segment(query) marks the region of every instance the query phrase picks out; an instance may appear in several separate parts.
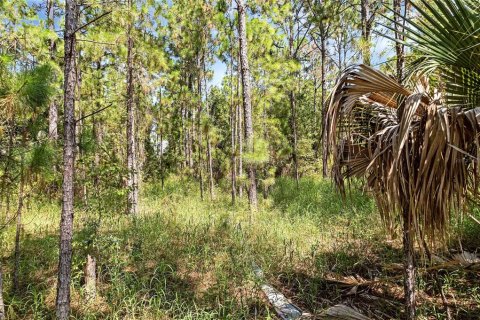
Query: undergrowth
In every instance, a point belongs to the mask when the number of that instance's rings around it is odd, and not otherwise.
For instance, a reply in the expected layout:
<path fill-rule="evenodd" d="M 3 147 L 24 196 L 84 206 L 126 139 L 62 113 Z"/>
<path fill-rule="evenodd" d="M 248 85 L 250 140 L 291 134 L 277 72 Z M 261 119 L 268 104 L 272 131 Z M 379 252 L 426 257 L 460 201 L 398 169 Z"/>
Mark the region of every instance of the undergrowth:
<path fill-rule="evenodd" d="M 384 265 L 401 262 L 401 252 L 398 240 L 390 240 L 385 233 L 371 197 L 354 190 L 344 201 L 334 190 L 330 181 L 312 177 L 301 179 L 298 190 L 294 181 L 284 178 L 277 180 L 268 198 L 262 201 L 258 212 L 250 212 L 246 199 L 242 199 L 232 206 L 228 192 L 217 190 L 215 201 L 200 200 L 197 184 L 189 180 L 172 178 L 166 182 L 165 189 L 156 184 L 143 185 L 139 217 L 125 216 L 123 208 L 116 208 L 112 200 L 107 207 L 104 201 L 92 198 L 87 205 L 79 205 L 76 211 L 72 284 L 72 318 L 77 319 L 269 319 L 276 318 L 259 290 L 259 280 L 252 275 L 252 264 L 260 265 L 269 282 L 276 286 L 303 308 L 313 313 L 340 301 L 334 300 L 346 296 L 344 289 L 332 285 L 327 279 L 357 276 L 369 279 L 385 276 Z M 59 217 L 60 209 L 58 204 L 31 199 L 23 219 L 24 224 L 21 241 L 21 292 L 13 295 L 11 287 L 13 259 L 14 227 L 10 227 L 2 233 L 2 262 L 5 281 L 5 298 L 8 319 L 46 319 L 54 317 Z M 95 300 L 85 304 L 83 290 L 83 270 L 87 254 L 94 256 L 97 262 L 97 296 Z M 458 274 L 442 273 L 444 290 L 458 290 L 457 280 L 473 281 L 471 274 Z M 421 310 L 424 317 L 443 318 L 445 314 L 441 304 L 423 299 Z M 468 285 L 462 292 L 455 291 L 457 295 L 468 294 L 471 301 L 480 302 L 480 291 L 477 286 Z M 400 316 L 401 304 L 399 299 L 390 310 L 391 317 Z M 430 290 L 428 279 L 420 279 L 419 287 L 426 291 Z M 457 314 L 470 314 L 475 307 L 465 306 L 465 312 Z M 373 317 L 382 318 L 381 313 L 371 313 Z M 462 234 L 467 238 L 470 232 L 468 228 Z M 401 280 L 393 285 L 401 288 Z"/>

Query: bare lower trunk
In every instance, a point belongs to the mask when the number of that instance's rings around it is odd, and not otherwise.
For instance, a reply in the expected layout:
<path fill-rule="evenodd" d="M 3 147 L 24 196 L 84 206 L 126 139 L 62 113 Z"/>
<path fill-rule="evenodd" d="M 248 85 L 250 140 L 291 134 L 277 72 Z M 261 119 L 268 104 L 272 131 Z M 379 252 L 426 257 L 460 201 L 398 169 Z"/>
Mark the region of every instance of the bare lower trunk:
<path fill-rule="evenodd" d="M 244 173 L 243 166 L 243 138 L 244 134 L 243 125 L 243 114 L 241 106 L 238 103 L 236 107 L 237 109 L 237 128 L 238 150 L 238 168 L 237 175 L 241 178 L 239 183 L 238 190 L 238 195 L 241 199 L 243 196 L 243 191 L 244 187 L 243 178 Z"/>
<path fill-rule="evenodd" d="M 85 299 L 88 303 L 94 300 L 96 296 L 96 262 L 95 258 L 90 255 L 87 255 L 86 263 L 85 268 L 85 275 L 84 273 L 85 281 Z"/>
<path fill-rule="evenodd" d="M 246 24 L 246 7 L 243 0 L 237 0 L 237 7 L 239 18 L 238 26 L 239 36 L 240 66 L 241 64 L 241 75 L 243 90 L 243 103 L 244 109 L 245 129 L 246 149 L 248 153 L 254 153 L 254 147 L 253 115 L 251 99 L 250 74 L 247 49 Z M 257 196 L 255 167 L 253 163 L 248 163 L 247 173 L 249 182 L 248 186 L 249 202 L 251 210 L 256 211 L 257 209 Z"/>
<path fill-rule="evenodd" d="M 232 203 L 233 205 L 236 201 L 236 156 L 235 125 L 236 121 L 235 112 L 233 104 L 233 89 L 232 91 L 232 97 L 230 103 L 230 119 L 231 141 L 231 194 Z M 231 78 L 233 81 L 233 76 Z M 233 63 L 232 66 L 233 69 Z"/>
<path fill-rule="evenodd" d="M 66 14 L 65 21 L 64 44 L 65 48 L 64 65 L 64 135 L 63 158 L 63 189 L 62 208 L 60 228 L 60 236 L 59 257 L 56 308 L 56 314 L 58 319 L 65 320 L 69 319 L 70 309 L 70 293 L 72 250 L 74 199 L 74 171 L 75 149 L 75 88 L 76 74 L 75 70 L 76 42 L 75 30 L 77 29 L 78 13 L 77 1 L 73 0 L 67 0 L 65 12 Z"/>
<path fill-rule="evenodd" d="M 5 309 L 3 297 L 3 279 L 2 264 L 0 260 L 0 320 L 4 320 L 5 318 Z"/>
<path fill-rule="evenodd" d="M 16 215 L 16 225 L 15 246 L 14 259 L 13 282 L 13 291 L 18 294 L 19 290 L 19 279 L 20 257 L 20 240 L 22 228 L 22 213 L 24 201 L 24 157 L 22 152 L 21 167 L 21 175 L 19 189 L 18 201 L 18 205 Z M 25 132 L 23 140 L 25 144 Z"/>
<path fill-rule="evenodd" d="M 328 154 L 327 135 L 326 120 L 325 122 L 326 116 L 326 108 L 325 104 L 326 86 L 325 74 L 326 72 L 325 64 L 326 56 L 326 47 L 325 43 L 326 41 L 323 37 L 321 40 L 321 111 L 322 123 L 321 127 L 321 131 L 322 159 L 322 171 L 323 177 L 327 177 L 328 173 Z"/>
<path fill-rule="evenodd" d="M 213 200 L 215 196 L 214 192 L 214 188 L 213 169 L 213 163 L 211 146 L 211 142 L 209 137 L 207 137 L 207 156 L 209 175 L 209 186 L 210 196 L 211 200 Z"/>
<path fill-rule="evenodd" d="M 127 208 L 128 214 L 135 215 L 137 214 L 138 193 L 138 176 L 137 167 L 135 130 L 135 110 L 134 97 L 133 74 L 133 40 L 131 34 L 132 26 L 132 22 L 130 21 L 127 28 L 127 129 L 127 160 L 128 176 L 127 180 L 128 196 L 128 201 Z M 129 9 L 132 5 L 131 0 L 128 3 Z"/>
<path fill-rule="evenodd" d="M 296 107 L 295 96 L 293 91 L 290 91 L 289 96 L 291 111 L 291 116 L 292 138 L 292 143 L 293 145 L 292 156 L 294 167 L 294 177 L 296 182 L 296 186 L 298 189 L 299 185 L 299 181 L 298 158 L 298 143 L 297 130 Z"/>
<path fill-rule="evenodd" d="M 407 320 L 412 320 L 416 318 L 415 291 L 415 266 L 413 233 L 410 219 L 408 218 L 408 214 L 405 209 L 404 216 L 403 236 L 404 270 L 404 282 L 405 304 L 405 315 Z"/>

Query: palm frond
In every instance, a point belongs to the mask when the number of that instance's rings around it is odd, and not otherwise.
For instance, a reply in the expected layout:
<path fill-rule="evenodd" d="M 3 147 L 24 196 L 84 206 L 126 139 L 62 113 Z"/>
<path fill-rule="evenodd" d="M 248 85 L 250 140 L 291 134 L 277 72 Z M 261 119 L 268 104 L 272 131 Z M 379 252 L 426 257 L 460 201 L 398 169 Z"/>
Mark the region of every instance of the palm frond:
<path fill-rule="evenodd" d="M 407 217 L 419 236 L 427 236 L 431 239 L 444 236 L 452 213 L 461 213 L 465 208 L 465 201 L 468 193 L 477 190 L 480 126 L 480 108 L 467 109 L 463 108 L 447 108 L 424 92 L 413 92 L 372 68 L 361 65 L 348 69 L 339 82 L 331 98 L 327 114 L 328 146 L 333 162 L 332 174 L 339 189 L 345 194 L 344 180 L 355 176 L 365 178 L 368 187 L 375 194 L 378 208 L 387 226 L 392 227 L 394 219 L 407 213 Z M 395 105 L 390 100 L 399 101 Z"/>
<path fill-rule="evenodd" d="M 414 53 L 421 56 L 409 66 L 410 75 L 413 72 L 430 74 L 434 71 L 439 71 L 445 84 L 444 88 L 446 103 L 456 106 L 461 105 L 473 108 L 480 104 L 480 11 L 478 2 L 461 0 L 420 0 L 410 2 L 418 16 L 402 18 L 406 21 L 405 30 L 402 34 L 407 40 L 401 41 L 393 39 L 411 47 Z M 387 17 L 394 24 L 400 24 L 403 28 L 403 21 L 396 21 Z M 393 26 L 385 26 L 393 31 L 395 31 Z"/>

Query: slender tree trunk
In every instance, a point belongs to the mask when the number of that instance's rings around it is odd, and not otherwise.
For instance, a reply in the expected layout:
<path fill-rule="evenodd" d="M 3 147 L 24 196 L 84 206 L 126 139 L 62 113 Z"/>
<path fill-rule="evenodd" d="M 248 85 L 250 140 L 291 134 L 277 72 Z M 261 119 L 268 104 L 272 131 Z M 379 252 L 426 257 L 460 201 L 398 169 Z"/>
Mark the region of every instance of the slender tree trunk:
<path fill-rule="evenodd" d="M 243 197 L 244 182 L 243 179 L 244 175 L 243 162 L 243 148 L 244 126 L 244 121 L 243 110 L 238 101 L 236 105 L 237 117 L 237 127 L 238 153 L 238 168 L 237 175 L 241 177 L 238 188 L 238 193 L 239 199 Z M 238 72 L 237 85 L 237 97 L 239 100 L 240 96 L 240 72 Z"/>
<path fill-rule="evenodd" d="M 3 275 L 1 259 L 0 260 L 0 320 L 5 320 L 6 316 L 5 315 L 5 307 L 3 297 Z"/>
<path fill-rule="evenodd" d="M 213 166 L 212 149 L 211 143 L 210 130 L 206 131 L 207 147 L 207 161 L 209 180 L 209 186 L 210 198 L 212 201 L 215 197 L 213 170 Z M 202 57 L 203 71 L 203 76 L 205 96 L 205 101 L 206 111 L 209 118 L 211 118 L 211 113 L 210 107 L 208 99 L 208 85 L 206 75 L 206 71 L 205 56 Z"/>
<path fill-rule="evenodd" d="M 95 115 L 92 116 L 93 128 L 93 135 L 95 143 L 94 148 L 94 179 L 93 183 L 95 190 L 99 190 L 100 182 L 99 172 L 98 174 L 100 163 L 100 147 L 103 143 L 102 128 L 102 124 L 100 119 Z M 98 79 L 99 83 L 97 85 L 97 97 L 99 98 L 102 96 L 100 78 Z M 98 98 L 95 104 L 96 110 L 100 110 L 101 106 L 99 100 L 98 102 Z M 100 61 L 97 61 L 97 72 L 101 73 L 100 72 L 101 65 Z M 98 76 L 101 77 L 100 73 Z"/>
<path fill-rule="evenodd" d="M 236 200 L 236 140 L 236 132 L 235 128 L 236 124 L 236 110 L 234 110 L 234 104 L 233 81 L 233 48 L 231 48 L 230 54 L 231 58 L 230 63 L 230 119 L 231 141 L 231 190 L 232 204 L 235 204 Z M 232 43 L 231 40 L 230 38 L 230 43 Z"/>
<path fill-rule="evenodd" d="M 364 42 L 362 45 L 362 49 L 363 63 L 370 66 L 371 62 L 370 41 L 371 29 L 373 21 L 373 17 L 370 13 L 370 6 L 369 0 L 361 0 L 360 4 L 362 9 L 360 10 L 361 14 L 362 34 L 362 38 Z"/>
<path fill-rule="evenodd" d="M 416 278 L 415 272 L 414 241 L 413 237 L 412 222 L 408 213 L 408 209 L 404 209 L 403 220 L 403 236 L 404 270 L 404 282 L 405 304 L 405 314 L 407 320 L 411 320 L 416 319 L 416 308 L 415 285 Z"/>
<path fill-rule="evenodd" d="M 138 176 L 137 167 L 135 130 L 135 112 L 133 74 L 133 39 L 131 34 L 132 32 L 132 21 L 129 21 L 127 28 L 127 129 L 127 159 L 128 177 L 127 181 L 128 195 L 128 206 L 127 204 L 128 214 L 135 215 L 137 214 L 138 195 Z M 132 0 L 128 0 L 128 5 L 131 11 L 132 5 Z"/>
<path fill-rule="evenodd" d="M 76 37 L 75 30 L 77 29 L 78 17 L 78 9 L 76 0 L 66 0 L 66 10 L 64 40 L 65 51 L 64 64 L 64 135 L 63 158 L 63 197 L 60 230 L 59 260 L 56 305 L 56 314 L 58 319 L 65 320 L 69 319 L 70 309 L 70 293 L 71 271 L 72 252 L 74 188 L 75 134 L 75 89 L 76 73 L 75 68 L 76 46 Z"/>
<path fill-rule="evenodd" d="M 402 25 L 401 27 L 402 15 L 401 10 L 402 4 L 402 0 L 393 0 L 394 17 L 395 25 L 394 23 L 395 33 L 395 39 L 398 41 L 404 41 L 404 36 L 401 34 L 405 31 Z M 405 66 L 404 45 L 399 42 L 395 42 L 396 58 L 396 62 L 397 80 L 401 83 L 403 80 L 403 70 Z M 406 17 L 408 10 L 408 0 L 405 0 L 404 3 L 405 12 L 403 16 Z"/>
<path fill-rule="evenodd" d="M 95 299 L 96 295 L 96 259 L 89 254 L 87 256 L 85 268 L 85 275 L 84 273 L 85 281 L 85 300 L 89 303 L 93 301 Z"/>
<path fill-rule="evenodd" d="M 240 56 L 241 74 L 243 90 L 243 100 L 245 124 L 245 129 L 246 149 L 248 153 L 254 153 L 254 146 L 253 115 L 251 101 L 250 72 L 248 60 L 246 30 L 246 8 L 243 0 L 237 0 L 237 7 L 239 18 L 239 42 Z M 253 211 L 257 211 L 257 195 L 255 169 L 254 164 L 250 162 L 247 169 L 248 171 L 249 187 L 248 185 L 249 201 L 250 207 Z"/>
<path fill-rule="evenodd" d="M 58 138 L 58 116 L 57 103 L 56 99 L 52 99 L 52 100 L 49 106 L 49 139 L 55 142 Z M 47 0 L 47 25 L 50 32 L 54 33 L 54 0 Z M 49 42 L 49 46 L 50 60 L 55 62 L 56 49 L 56 45 L 55 40 L 51 39 Z"/>
<path fill-rule="evenodd" d="M 292 151 L 292 156 L 294 168 L 294 176 L 297 189 L 299 186 L 298 157 L 298 149 L 297 142 L 298 138 L 297 133 L 297 125 L 295 93 L 293 89 L 288 92 L 289 99 L 291 116 L 290 123 L 292 132 L 291 133 L 291 142 L 293 146 Z M 290 59 L 297 60 L 296 54 L 294 52 L 294 22 L 291 17 L 289 20 L 289 51 Z M 292 74 L 291 77 L 295 78 L 297 74 Z"/>
<path fill-rule="evenodd" d="M 205 199 L 204 198 L 204 191 L 203 170 L 203 161 L 202 157 L 203 151 L 203 141 L 201 123 L 201 119 L 203 110 L 202 93 L 202 79 L 201 74 L 201 65 L 199 60 L 198 67 L 198 72 L 199 72 L 197 80 L 199 101 L 198 105 L 197 120 L 198 147 L 198 161 L 197 166 L 199 182 L 201 200 Z M 199 59 L 200 61 L 200 56 Z"/>
<path fill-rule="evenodd" d="M 24 202 L 24 186 L 25 182 L 24 165 L 24 154 L 26 147 L 26 129 L 24 129 L 22 140 L 22 146 L 25 148 L 22 151 L 21 160 L 20 179 L 18 199 L 18 205 L 16 215 L 16 227 L 15 244 L 14 259 L 13 282 L 13 289 L 14 293 L 19 293 L 19 280 L 20 258 L 20 240 L 22 229 L 22 213 Z"/>
<path fill-rule="evenodd" d="M 291 116 L 292 138 L 293 148 L 292 155 L 294 167 L 294 176 L 296 184 L 296 187 L 299 188 L 299 181 L 298 158 L 298 142 L 296 116 L 296 106 L 295 95 L 293 91 L 289 91 L 289 97 L 291 112 Z"/>
<path fill-rule="evenodd" d="M 321 43 L 321 102 L 322 124 L 321 128 L 322 152 L 322 171 L 323 177 L 327 177 L 328 173 L 328 151 L 327 138 L 326 115 L 326 101 L 325 97 L 326 93 L 326 79 L 325 75 L 326 71 L 326 39 L 322 36 Z"/>

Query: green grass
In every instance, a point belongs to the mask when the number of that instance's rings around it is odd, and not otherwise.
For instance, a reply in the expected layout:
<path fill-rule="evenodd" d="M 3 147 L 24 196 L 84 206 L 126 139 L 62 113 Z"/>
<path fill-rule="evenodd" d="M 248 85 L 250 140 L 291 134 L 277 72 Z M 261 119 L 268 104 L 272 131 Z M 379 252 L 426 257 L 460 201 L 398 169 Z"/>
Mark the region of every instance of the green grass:
<path fill-rule="evenodd" d="M 382 269 L 382 265 L 401 261 L 401 253 L 398 241 L 388 241 L 372 200 L 360 192 L 353 192 L 344 203 L 329 181 L 312 177 L 302 179 L 298 190 L 291 179 L 278 179 L 268 199 L 261 202 L 259 211 L 252 215 L 244 198 L 233 206 L 228 193 L 217 189 L 217 197 L 215 201 L 200 200 L 197 184 L 189 180 L 173 179 L 167 181 L 165 191 L 157 185 L 144 185 L 139 216 L 135 220 L 125 216 L 123 209 L 105 205 L 97 199 L 90 200 L 90 208 L 77 208 L 75 227 L 72 294 L 72 310 L 74 319 L 271 319 L 276 318 L 259 291 L 259 284 L 252 274 L 252 263 L 258 264 L 263 270 L 269 282 L 281 289 L 286 295 L 310 312 L 316 312 L 334 303 L 338 297 L 345 297 L 344 289 L 334 286 L 324 279 L 358 275 L 369 278 L 391 275 Z M 21 248 L 21 292 L 13 297 L 10 286 L 13 254 L 14 226 L 4 232 L 2 246 L 7 310 L 9 319 L 48 319 L 54 316 L 58 228 L 60 207 L 56 204 L 33 201 L 25 214 Z M 83 269 L 87 253 L 97 258 L 98 294 L 97 300 L 87 306 L 83 301 Z M 466 274 L 444 274 L 443 286 L 454 286 L 457 279 L 468 279 Z M 442 317 L 443 308 L 427 304 L 421 309 L 424 315 Z M 479 287 L 467 286 L 468 294 L 480 301 Z M 390 311 L 394 314 L 402 308 L 398 302 Z M 401 282 L 396 281 L 395 287 L 401 287 Z"/>

